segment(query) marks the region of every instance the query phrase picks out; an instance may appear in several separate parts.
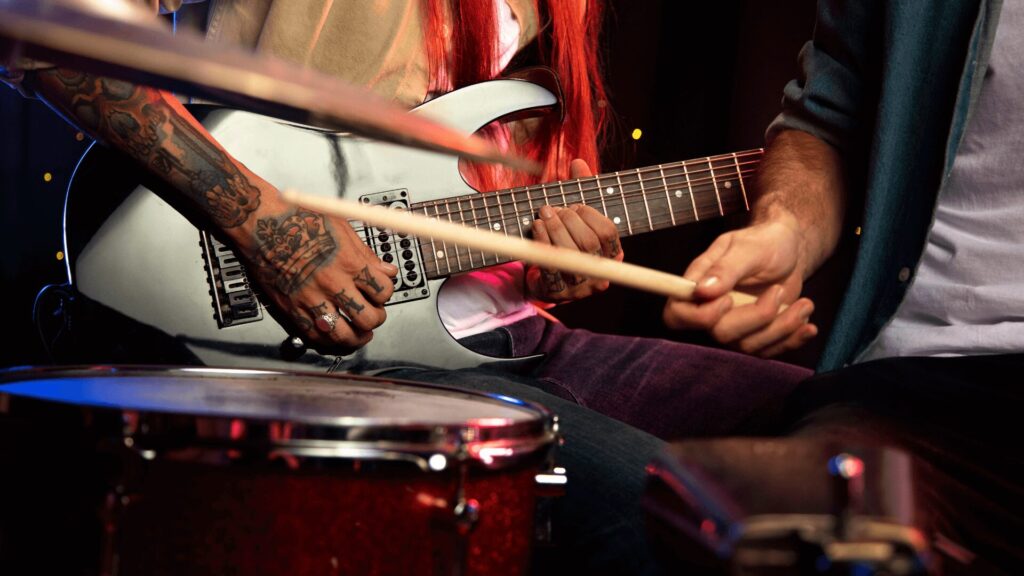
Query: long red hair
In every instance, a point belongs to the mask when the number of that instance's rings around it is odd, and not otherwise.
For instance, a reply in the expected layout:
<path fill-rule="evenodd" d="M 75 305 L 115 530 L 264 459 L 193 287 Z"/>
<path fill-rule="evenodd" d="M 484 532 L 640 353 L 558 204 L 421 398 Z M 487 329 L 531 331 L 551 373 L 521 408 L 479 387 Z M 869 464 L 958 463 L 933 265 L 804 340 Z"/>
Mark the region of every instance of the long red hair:
<path fill-rule="evenodd" d="M 542 121 L 526 143 L 512 146 L 515 151 L 544 165 L 543 181 L 568 178 L 571 159 L 582 158 L 597 172 L 600 164 L 600 144 L 606 125 L 606 93 L 598 63 L 598 38 L 601 27 L 603 9 L 600 0 L 533 0 L 540 19 L 538 44 L 540 63 L 553 69 L 561 81 L 564 121 L 560 124 L 550 119 Z M 449 86 L 454 89 L 494 78 L 499 61 L 497 4 L 494 0 L 422 0 L 425 17 L 425 39 L 432 84 Z M 520 174 L 509 177 L 490 165 L 474 166 L 474 183 L 483 190 L 527 183 L 530 179 Z M 485 132 L 494 135 L 505 129 L 492 124 Z"/>

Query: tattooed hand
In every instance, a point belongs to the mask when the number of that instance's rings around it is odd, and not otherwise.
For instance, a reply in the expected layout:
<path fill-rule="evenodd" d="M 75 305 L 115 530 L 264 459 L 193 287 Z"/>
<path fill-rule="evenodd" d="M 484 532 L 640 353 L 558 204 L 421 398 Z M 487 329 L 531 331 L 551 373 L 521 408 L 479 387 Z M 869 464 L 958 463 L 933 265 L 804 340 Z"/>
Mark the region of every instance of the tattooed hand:
<path fill-rule="evenodd" d="M 538 242 L 582 251 L 622 261 L 623 255 L 616 226 L 608 218 L 592 208 L 579 204 L 561 208 L 541 207 L 540 218 L 534 221 L 532 229 L 533 239 Z M 528 292 L 531 297 L 550 302 L 564 302 L 583 298 L 608 289 L 608 281 L 590 279 L 573 274 L 531 266 L 527 267 L 526 278 Z M 590 169 L 582 159 L 571 162 L 572 178 L 586 177 L 591 175 Z"/>
<path fill-rule="evenodd" d="M 393 283 L 390 278 L 398 272 L 397 267 L 381 262 L 361 240 L 346 220 L 329 218 L 310 210 L 292 208 L 269 214 L 260 211 L 256 218 L 255 237 L 257 252 L 255 259 L 257 279 L 274 301 L 278 310 L 286 314 L 307 342 L 324 352 L 349 350 L 366 344 L 372 337 L 372 330 L 384 322 L 386 315 L 383 305 L 393 293 Z"/>
<path fill-rule="evenodd" d="M 291 324 L 310 344 L 324 352 L 349 350 L 367 343 L 386 316 L 383 305 L 393 293 L 392 277 L 399 269 L 381 262 L 359 238 L 347 222 L 284 204 L 277 190 L 228 154 L 170 93 L 67 69 L 55 69 L 37 72 L 30 80 L 41 97 L 94 137 L 123 152 L 168 184 L 171 189 L 204 213 L 234 244 L 239 255 L 249 263 L 265 297 L 274 302 L 278 319 Z"/>

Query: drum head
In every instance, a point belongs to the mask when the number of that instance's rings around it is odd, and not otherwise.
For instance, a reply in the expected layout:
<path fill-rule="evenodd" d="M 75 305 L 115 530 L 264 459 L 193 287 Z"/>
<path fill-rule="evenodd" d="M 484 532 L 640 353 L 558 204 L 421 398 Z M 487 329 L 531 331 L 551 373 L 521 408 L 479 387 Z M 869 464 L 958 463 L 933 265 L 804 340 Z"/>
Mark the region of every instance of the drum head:
<path fill-rule="evenodd" d="M 227 429 L 209 422 L 247 422 L 251 428 L 270 423 L 286 424 L 290 432 L 288 443 L 300 441 L 362 442 L 386 440 L 425 450 L 451 452 L 468 443 L 503 441 L 551 442 L 553 421 L 544 409 L 508 397 L 494 396 L 437 386 L 348 375 L 297 374 L 271 371 L 205 368 L 97 367 L 26 369 L 9 370 L 0 374 L 0 393 L 86 407 L 132 413 L 132 423 L 141 421 L 143 435 L 153 439 L 160 434 L 161 424 L 173 418 L 175 433 L 180 433 L 182 419 L 192 419 L 202 431 Z"/>
<path fill-rule="evenodd" d="M 8 382 L 0 390 L 13 395 L 86 406 L 166 413 L 289 421 L 299 423 L 373 425 L 451 425 L 483 420 L 493 423 L 514 423 L 537 419 L 538 411 L 510 398 L 498 398 L 451 389 L 347 375 L 330 376 L 249 370 L 197 368 L 158 369 L 97 367 L 99 368 L 7 372 L 4 378 Z"/>

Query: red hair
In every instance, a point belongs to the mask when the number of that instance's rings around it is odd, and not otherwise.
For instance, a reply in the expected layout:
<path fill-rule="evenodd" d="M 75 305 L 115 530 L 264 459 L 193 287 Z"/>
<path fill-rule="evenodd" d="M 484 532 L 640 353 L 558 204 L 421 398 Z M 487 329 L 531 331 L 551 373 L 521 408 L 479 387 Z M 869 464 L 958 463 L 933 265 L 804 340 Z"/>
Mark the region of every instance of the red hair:
<path fill-rule="evenodd" d="M 595 171 L 599 170 L 599 142 L 603 135 L 606 123 L 605 89 L 598 63 L 598 41 L 602 20 L 602 8 L 600 0 L 533 0 L 541 22 L 538 43 L 540 63 L 553 69 L 561 81 L 564 120 L 560 125 L 552 118 L 545 119 L 531 135 L 530 141 L 513 147 L 519 153 L 540 162 L 544 167 L 543 180 L 565 179 L 569 174 L 569 164 L 573 158 L 583 158 Z M 432 86 L 446 86 L 454 89 L 493 78 L 500 62 L 496 0 L 422 0 L 425 17 L 425 38 Z M 525 184 L 529 179 L 522 175 L 504 176 L 491 165 L 477 165 L 472 168 L 481 190 Z M 483 132 L 492 136 L 505 130 L 501 125 L 490 125 Z"/>

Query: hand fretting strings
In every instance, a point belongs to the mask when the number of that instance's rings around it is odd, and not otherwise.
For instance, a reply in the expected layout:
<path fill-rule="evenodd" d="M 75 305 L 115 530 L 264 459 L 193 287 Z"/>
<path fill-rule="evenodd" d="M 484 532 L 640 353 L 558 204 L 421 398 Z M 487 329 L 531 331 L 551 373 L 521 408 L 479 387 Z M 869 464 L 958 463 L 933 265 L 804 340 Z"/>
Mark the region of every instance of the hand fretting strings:
<path fill-rule="evenodd" d="M 763 149 L 742 152 L 570 180 L 480 194 L 475 194 L 415 204 L 409 208 L 430 217 L 527 238 L 533 220 L 542 205 L 587 204 L 611 218 L 624 236 L 748 210 L 746 180 L 754 173 L 763 155 Z M 447 243 L 421 237 L 418 241 L 428 277 L 435 278 L 507 262 L 508 258 L 456 246 L 453 253 Z"/>
<path fill-rule="evenodd" d="M 540 207 L 544 205 L 560 206 L 577 203 L 589 205 L 612 219 L 624 236 L 726 215 L 749 209 L 745 182 L 756 170 L 763 155 L 763 149 L 747 151 L 616 172 L 589 177 L 418 203 L 410 206 L 410 210 L 421 212 L 426 216 L 509 234 L 510 221 L 515 224 L 511 234 L 526 238 Z M 507 262 L 508 258 L 456 246 L 453 253 L 445 242 L 436 242 L 430 238 L 417 238 L 428 277 L 435 278 Z M 355 230 L 361 233 L 366 228 L 360 227 Z"/>

